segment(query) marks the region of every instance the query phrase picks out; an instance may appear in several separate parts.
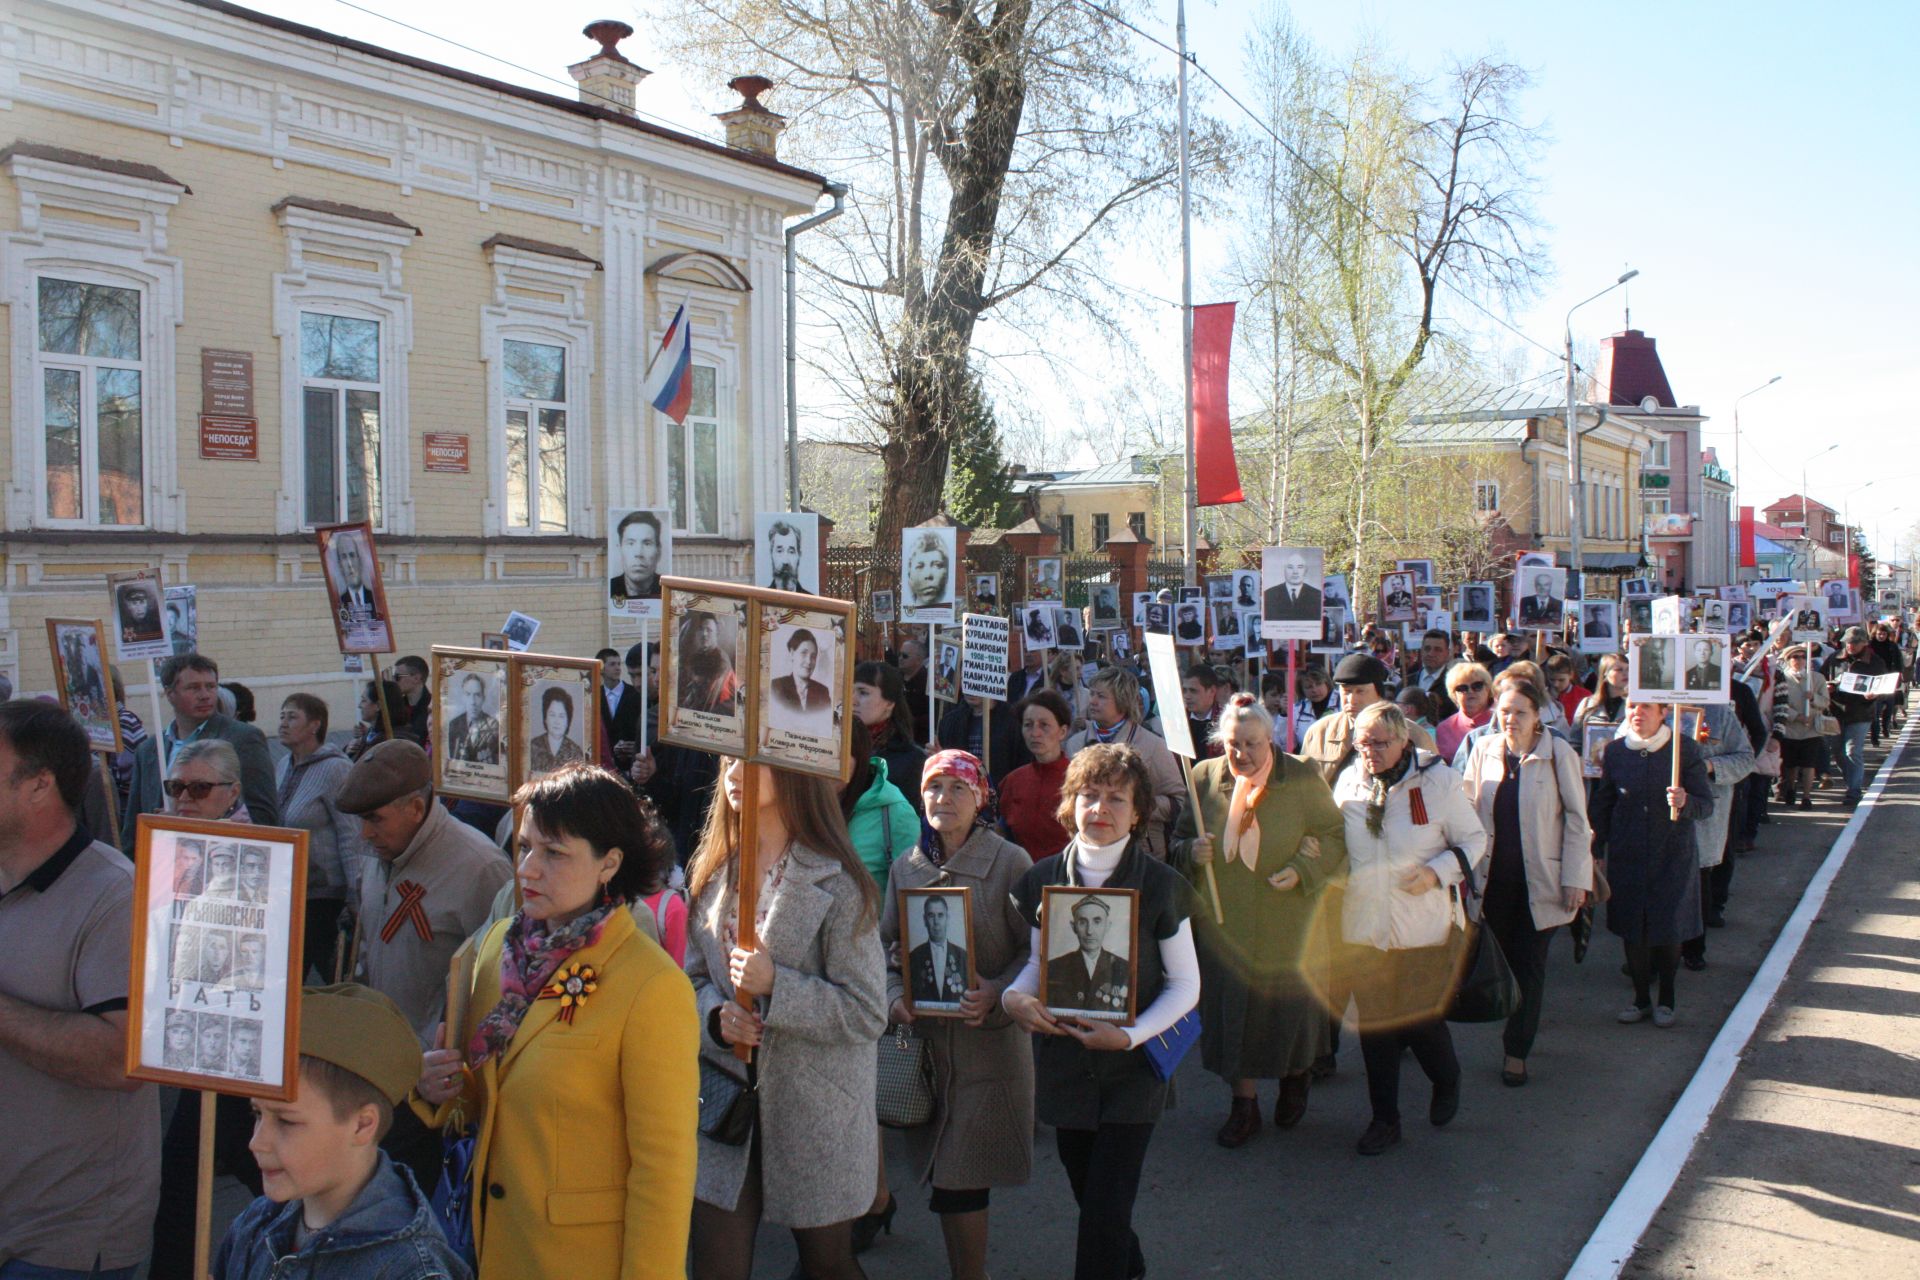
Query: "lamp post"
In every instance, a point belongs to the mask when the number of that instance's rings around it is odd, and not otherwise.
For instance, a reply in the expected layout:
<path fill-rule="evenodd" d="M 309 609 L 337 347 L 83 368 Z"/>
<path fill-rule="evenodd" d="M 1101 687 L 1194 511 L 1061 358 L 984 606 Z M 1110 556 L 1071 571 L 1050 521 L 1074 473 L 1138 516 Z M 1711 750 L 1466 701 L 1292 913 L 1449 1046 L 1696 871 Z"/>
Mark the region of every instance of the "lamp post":
<path fill-rule="evenodd" d="M 1571 317 L 1576 311 L 1628 282 L 1639 274 L 1638 269 L 1629 269 L 1604 289 L 1570 308 L 1566 314 L 1564 333 L 1566 419 L 1565 424 L 1569 495 L 1570 573 L 1581 574 L 1584 570 L 1581 548 L 1582 525 L 1585 507 L 1581 455 L 1581 436 L 1577 425 Z"/>
<path fill-rule="evenodd" d="M 1736 397 L 1733 408 L 1733 432 L 1735 439 L 1734 495 L 1734 514 L 1737 521 L 1741 518 L 1740 488 L 1742 480 L 1741 457 L 1740 404 L 1745 399 L 1767 389 L 1781 380 L 1782 375 L 1775 375 L 1766 382 Z M 1737 550 L 1729 557 L 1733 562 L 1730 567 L 1729 579 L 1737 583 L 1740 579 L 1738 555 Z"/>
<path fill-rule="evenodd" d="M 1815 576 L 1814 542 L 1811 536 L 1809 509 L 1810 498 L 1807 481 L 1808 467 L 1811 462 L 1840 447 L 1837 442 L 1809 456 L 1803 461 L 1802 507 L 1803 540 L 1807 543 L 1807 569 L 1810 582 Z"/>

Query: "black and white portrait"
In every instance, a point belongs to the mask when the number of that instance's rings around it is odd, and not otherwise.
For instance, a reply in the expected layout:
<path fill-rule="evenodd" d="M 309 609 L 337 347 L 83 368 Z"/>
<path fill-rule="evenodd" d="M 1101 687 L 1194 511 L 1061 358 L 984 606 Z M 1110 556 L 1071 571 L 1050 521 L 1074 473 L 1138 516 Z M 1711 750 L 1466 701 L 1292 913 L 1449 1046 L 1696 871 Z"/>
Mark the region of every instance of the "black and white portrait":
<path fill-rule="evenodd" d="M 776 639 L 771 651 L 777 673 L 770 681 L 768 719 L 781 727 L 818 737 L 831 734 L 834 699 L 829 681 L 833 668 L 833 640 L 810 627 L 790 624 Z M 822 670 L 823 651 L 829 662 Z"/>
<path fill-rule="evenodd" d="M 1323 605 L 1323 551 L 1316 547 L 1269 547 L 1262 550 L 1261 579 L 1263 589 L 1262 634 L 1268 640 L 1314 639 L 1318 636 Z"/>
<path fill-rule="evenodd" d="M 1257 609 L 1236 610 L 1239 633 L 1245 654 L 1250 656 L 1260 654 L 1264 649 L 1265 643 L 1260 634 L 1260 613 Z"/>
<path fill-rule="evenodd" d="M 1198 647 L 1204 642 L 1206 630 L 1203 601 L 1179 602 L 1174 607 L 1173 632 L 1177 646 L 1185 647 Z"/>
<path fill-rule="evenodd" d="M 364 523 L 319 528 L 315 532 L 340 651 L 344 653 L 369 654 L 393 652 L 392 629 L 370 526 Z"/>
<path fill-rule="evenodd" d="M 225 1075 L 229 1073 L 228 1046 L 229 1016 L 219 1013 L 203 1012 L 198 1015 L 197 1037 L 194 1068 L 199 1073 Z"/>
<path fill-rule="evenodd" d="M 1496 627 L 1495 604 L 1496 597 L 1494 585 L 1491 581 L 1476 581 L 1462 584 L 1457 619 L 1463 629 L 1485 632 Z"/>
<path fill-rule="evenodd" d="M 1647 578 L 1632 578 L 1623 581 L 1621 593 L 1623 597 L 1650 597 L 1658 594 L 1654 581 Z"/>
<path fill-rule="evenodd" d="M 230 985 L 234 959 L 234 936 L 232 930 L 209 928 L 201 930 L 198 972 L 196 980 L 205 985 L 222 986 Z"/>
<path fill-rule="evenodd" d="M 1027 573 L 1028 577 L 1026 598 L 1030 601 L 1057 601 L 1061 600 L 1062 563 L 1059 557 L 1037 557 L 1027 560 Z"/>
<path fill-rule="evenodd" d="M 197 652 L 198 623 L 197 608 L 197 588 L 189 583 L 167 587 L 165 594 L 164 621 L 171 652 L 176 656 Z"/>
<path fill-rule="evenodd" d="M 162 1064 L 165 1069 L 173 1071 L 192 1071 L 195 1067 L 195 1054 L 197 1042 L 197 1013 L 187 1009 L 168 1009 L 164 1016 Z"/>
<path fill-rule="evenodd" d="M 1397 570 L 1382 575 L 1380 587 L 1380 621 L 1386 625 L 1403 625 L 1416 619 L 1419 610 L 1412 573 Z"/>
<path fill-rule="evenodd" d="M 252 930 L 237 930 L 235 934 L 234 955 L 232 969 L 232 985 L 238 989 L 253 991 L 263 990 L 267 980 L 268 939 L 264 932 Z"/>
<path fill-rule="evenodd" d="M 1176 606 L 1172 604 L 1149 599 L 1145 606 L 1143 628 L 1146 634 L 1171 634 L 1173 627 L 1173 613 Z"/>
<path fill-rule="evenodd" d="M 183 838 L 176 842 L 172 876 L 172 892 L 175 899 L 197 898 L 204 892 L 207 855 L 206 840 Z"/>
<path fill-rule="evenodd" d="M 1727 624 L 1729 631 L 1735 633 L 1744 632 L 1752 626 L 1752 606 L 1750 601 L 1731 599 L 1726 602 Z"/>
<path fill-rule="evenodd" d="M 236 847 L 236 896 L 241 903 L 263 905 L 268 901 L 271 849 L 267 845 L 243 843 Z"/>
<path fill-rule="evenodd" d="M 524 778 L 531 781 L 568 765 L 588 762 L 585 743 L 586 727 L 594 714 L 585 710 L 592 705 L 576 681 L 550 681 L 537 686 L 532 697 L 523 702 L 522 732 L 527 734 Z"/>
<path fill-rule="evenodd" d="M 1145 628 L 1148 623 L 1148 607 L 1154 600 L 1154 594 L 1150 592 L 1135 592 L 1132 596 L 1132 610 L 1131 614 L 1132 626 L 1139 628 Z"/>
<path fill-rule="evenodd" d="M 1044 954 L 1045 1007 L 1054 1016 L 1130 1025 L 1136 1013 L 1135 979 L 1137 896 L 1133 890 L 1093 889 L 1068 884 L 1044 889 L 1042 916 L 1042 946 Z"/>
<path fill-rule="evenodd" d="M 1056 647 L 1063 651 L 1078 652 L 1083 650 L 1082 620 L 1080 610 L 1065 606 L 1054 606 L 1054 618 Z"/>
<path fill-rule="evenodd" d="M 1433 563 L 1431 559 L 1400 559 L 1395 561 L 1395 569 L 1413 574 L 1416 591 L 1430 587 L 1434 581 Z"/>
<path fill-rule="evenodd" d="M 231 1017 L 228 1030 L 229 1070 L 231 1074 L 249 1080 L 259 1080 L 262 1075 L 262 1046 L 263 1028 L 260 1020 L 236 1015 Z"/>
<path fill-rule="evenodd" d="M 1728 602 L 1717 598 L 1708 598 L 1701 601 L 1699 618 L 1701 630 L 1709 632 L 1725 632 L 1729 629 Z"/>
<path fill-rule="evenodd" d="M 896 596 L 892 590 L 874 590 L 870 596 L 870 609 L 874 621 L 889 623 L 894 622 L 896 615 L 895 604 Z"/>
<path fill-rule="evenodd" d="M 660 617 L 661 577 L 672 572 L 672 514 L 664 510 L 627 508 L 609 510 L 607 541 L 608 567 L 608 611 L 610 616 L 656 619 Z"/>
<path fill-rule="evenodd" d="M 1721 686 L 1724 667 L 1722 656 L 1724 650 L 1719 637 L 1703 635 L 1685 639 L 1686 663 L 1684 674 L 1684 687 L 1688 692 L 1700 693 L 1718 690 Z"/>
<path fill-rule="evenodd" d="M 1327 609 L 1351 610 L 1351 606 L 1347 580 L 1344 574 L 1323 575 L 1323 607 Z"/>
<path fill-rule="evenodd" d="M 973 575 L 973 604 L 975 612 L 997 612 L 999 605 L 999 573 L 982 573 Z"/>
<path fill-rule="evenodd" d="M 972 889 L 967 887 L 933 887 L 929 888 L 904 888 L 899 891 L 899 911 L 902 963 L 909 1006 L 914 1016 L 960 1016 L 962 997 L 976 985 L 971 919 Z"/>
<path fill-rule="evenodd" d="M 950 526 L 920 526 L 903 530 L 900 566 L 900 621 L 909 624 L 952 624 L 955 620 L 955 604 L 958 594 L 957 530 Z"/>
<path fill-rule="evenodd" d="M 1053 649 L 1057 644 L 1054 607 L 1046 604 L 1030 604 L 1021 607 L 1018 611 L 1017 621 L 1020 627 L 1024 649 L 1035 650 Z"/>
<path fill-rule="evenodd" d="M 1852 615 L 1850 589 L 1847 579 L 1836 578 L 1821 581 L 1821 592 L 1825 596 L 1827 613 L 1831 619 L 1838 621 L 1847 621 Z"/>
<path fill-rule="evenodd" d="M 1525 630 L 1558 630 L 1565 619 L 1565 569 L 1545 565 L 1521 569 L 1516 585 L 1517 595 L 1515 614 L 1518 626 Z"/>
<path fill-rule="evenodd" d="M 56 690 L 62 706 L 84 727 L 92 750 L 99 752 L 117 752 L 122 749 L 118 710 L 105 658 L 103 628 L 98 621 L 54 618 L 47 621 Z"/>
<path fill-rule="evenodd" d="M 1209 603 L 1232 600 L 1234 589 L 1233 578 L 1231 574 L 1216 574 L 1206 576 L 1204 583 Z"/>
<path fill-rule="evenodd" d="M 509 663 L 504 657 L 465 655 L 437 650 L 433 654 L 434 682 L 434 708 L 440 725 L 435 740 L 436 787 L 451 796 L 505 803 L 511 792 L 502 718 L 511 708 L 506 697 Z"/>
<path fill-rule="evenodd" d="M 1232 577 L 1233 585 L 1232 598 L 1235 610 L 1257 610 L 1261 609 L 1260 592 L 1260 575 L 1258 571 L 1249 569 L 1234 570 Z"/>
<path fill-rule="evenodd" d="M 934 698 L 949 702 L 957 701 L 959 697 L 959 682 L 961 658 L 961 646 L 952 640 L 941 639 L 936 643 L 932 677 Z"/>
<path fill-rule="evenodd" d="M 1630 697 L 1645 701 L 1674 701 L 1678 668 L 1677 648 L 1680 637 L 1669 635 L 1635 636 L 1630 639 L 1629 657 Z"/>
<path fill-rule="evenodd" d="M 1595 599 L 1580 602 L 1579 651 L 1590 654 L 1615 652 L 1618 645 L 1619 636 L 1616 601 Z"/>
<path fill-rule="evenodd" d="M 1238 648 L 1241 642 L 1238 613 L 1231 598 L 1212 602 L 1212 612 L 1213 634 L 1218 648 Z"/>
<path fill-rule="evenodd" d="M 756 513 L 754 538 L 755 578 L 757 585 L 773 589 L 812 595 L 819 595 L 819 515 L 812 513 Z"/>
<path fill-rule="evenodd" d="M 1338 653 L 1344 651 L 1346 622 L 1349 615 L 1345 609 L 1329 608 L 1323 611 L 1321 633 L 1312 644 L 1313 651 L 1323 653 Z"/>
<path fill-rule="evenodd" d="M 510 612 L 501 629 L 501 633 L 505 636 L 509 652 L 525 652 L 530 648 L 541 626 L 539 619 L 515 610 Z"/>
<path fill-rule="evenodd" d="M 1088 625 L 1090 630 L 1104 630 L 1116 628 L 1121 625 L 1119 585 L 1107 583 L 1095 583 L 1089 587 L 1089 604 L 1090 616 Z"/>
<path fill-rule="evenodd" d="M 121 661 L 168 657 L 172 652 L 164 629 L 163 591 L 157 570 L 146 568 L 107 575 L 112 606 L 110 619 L 115 658 Z"/>
<path fill-rule="evenodd" d="M 1655 597 L 1648 595 L 1625 597 L 1628 621 L 1634 633 L 1645 634 L 1653 629 L 1653 605 Z"/>
<path fill-rule="evenodd" d="M 762 603 L 757 607 L 758 651 L 754 753 L 751 758 L 779 766 L 839 778 L 842 774 L 848 740 L 847 705 L 852 693 L 850 632 L 851 616 L 836 602 L 823 602 L 819 608 L 802 609 Z"/>

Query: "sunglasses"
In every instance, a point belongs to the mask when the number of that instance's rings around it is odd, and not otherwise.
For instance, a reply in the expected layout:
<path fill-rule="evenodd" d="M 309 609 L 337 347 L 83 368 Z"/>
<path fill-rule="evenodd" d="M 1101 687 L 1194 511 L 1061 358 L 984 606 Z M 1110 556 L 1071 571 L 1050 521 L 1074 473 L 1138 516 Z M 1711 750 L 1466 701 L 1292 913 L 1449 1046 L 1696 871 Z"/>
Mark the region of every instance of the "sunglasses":
<path fill-rule="evenodd" d="M 166 781 L 163 785 L 163 789 L 169 798 L 178 799 L 184 795 L 195 801 L 205 800 L 215 788 L 233 786 L 233 783 L 200 781 L 187 782 L 175 779 Z"/>
<path fill-rule="evenodd" d="M 1457 686 L 1456 691 L 1465 691 L 1478 692 L 1486 690 L 1488 686 L 1487 682 L 1483 681 L 1473 681 L 1469 682 L 1463 682 Z"/>

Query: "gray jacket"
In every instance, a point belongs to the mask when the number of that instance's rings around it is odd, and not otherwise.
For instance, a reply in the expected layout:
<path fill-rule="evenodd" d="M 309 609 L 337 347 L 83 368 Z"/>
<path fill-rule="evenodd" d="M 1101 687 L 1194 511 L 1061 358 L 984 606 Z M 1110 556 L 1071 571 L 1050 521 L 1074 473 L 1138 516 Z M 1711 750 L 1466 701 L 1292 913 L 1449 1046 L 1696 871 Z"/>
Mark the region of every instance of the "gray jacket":
<path fill-rule="evenodd" d="M 242 798 L 252 822 L 259 825 L 278 825 L 279 818 L 274 769 L 265 737 L 259 729 L 217 712 L 205 722 L 197 737 L 201 739 L 219 738 L 232 744 L 240 761 Z M 162 784 L 165 780 L 165 768 L 158 763 L 157 747 L 164 732 L 151 733 L 134 751 L 129 800 L 121 821 L 121 846 L 128 851 L 135 849 L 136 819 L 140 813 L 165 813 Z"/>
<path fill-rule="evenodd" d="M 357 899 L 365 859 L 374 856 L 361 837 L 359 819 L 340 811 L 335 801 L 353 764 L 339 747 L 328 742 L 296 765 L 291 753 L 280 760 L 277 773 L 281 826 L 308 830 L 308 898 Z"/>
<path fill-rule="evenodd" d="M 760 1002 L 766 1030 L 756 1055 L 761 1179 L 766 1221 L 796 1228 L 826 1226 L 855 1218 L 871 1205 L 877 1172 L 875 1087 L 876 1043 L 885 1028 L 885 964 L 875 919 L 866 915 L 859 887 L 835 859 L 795 844 L 783 879 L 773 893 L 761 940 L 776 969 L 772 994 Z M 722 924 L 735 899 L 734 885 L 717 875 L 691 907 L 686 962 L 704 1028 L 712 1027 L 711 1012 L 734 997 Z M 747 1170 L 749 1147 L 718 1143 L 700 1136 L 696 1198 L 729 1211 L 736 1208 Z M 740 1078 L 744 1069 L 731 1050 L 703 1029 L 700 1050 L 706 1062 Z"/>

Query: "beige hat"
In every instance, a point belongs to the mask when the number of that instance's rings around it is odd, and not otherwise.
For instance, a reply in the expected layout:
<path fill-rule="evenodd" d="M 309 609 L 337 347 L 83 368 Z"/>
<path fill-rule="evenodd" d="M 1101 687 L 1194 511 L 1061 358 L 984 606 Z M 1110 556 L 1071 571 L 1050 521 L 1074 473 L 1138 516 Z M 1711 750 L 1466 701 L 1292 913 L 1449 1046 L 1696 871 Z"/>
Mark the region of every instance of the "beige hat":
<path fill-rule="evenodd" d="M 398 1106 L 421 1077 L 421 1046 L 410 1025 L 390 997 L 360 984 L 344 983 L 303 988 L 300 1016 L 300 1054 L 333 1064 L 368 1081 L 391 1103 Z"/>
<path fill-rule="evenodd" d="M 430 785 L 432 777 L 429 757 L 421 747 L 409 741 L 393 739 L 375 745 L 355 763 L 342 785 L 336 803 L 341 811 L 358 817 Z"/>

